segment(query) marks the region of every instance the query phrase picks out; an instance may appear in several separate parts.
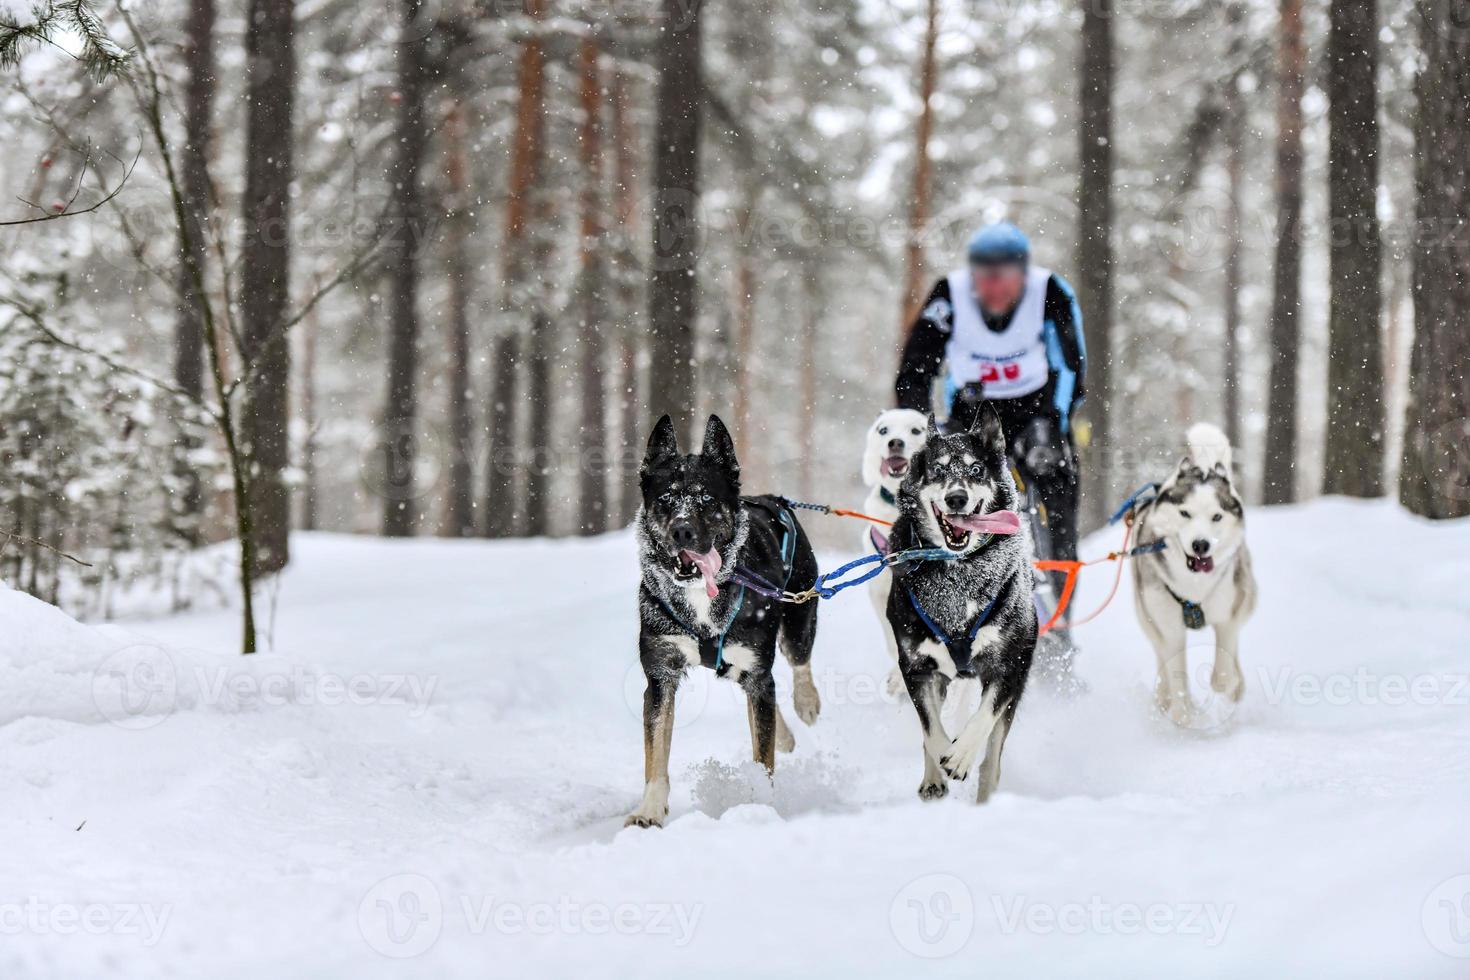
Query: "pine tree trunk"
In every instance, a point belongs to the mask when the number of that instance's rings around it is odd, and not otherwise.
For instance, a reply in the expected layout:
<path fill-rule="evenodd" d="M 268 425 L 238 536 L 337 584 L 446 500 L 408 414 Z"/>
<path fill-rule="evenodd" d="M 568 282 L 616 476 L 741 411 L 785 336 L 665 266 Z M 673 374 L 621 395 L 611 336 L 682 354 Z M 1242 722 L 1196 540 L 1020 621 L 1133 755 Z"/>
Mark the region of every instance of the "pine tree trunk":
<path fill-rule="evenodd" d="M 455 94 L 444 124 L 446 144 L 446 178 L 450 197 L 446 211 L 446 273 L 449 279 L 450 375 L 449 407 L 451 440 L 448 494 L 447 534 L 467 538 L 475 533 L 473 462 L 472 384 L 470 366 L 470 309 L 473 273 L 469 254 L 472 225 L 466 115 L 461 94 Z"/>
<path fill-rule="evenodd" d="M 1223 355 L 1224 395 L 1224 430 L 1230 444 L 1235 447 L 1241 446 L 1240 335 L 1242 325 L 1241 296 L 1243 288 L 1242 204 L 1244 191 L 1245 109 L 1240 90 L 1242 67 L 1246 45 L 1244 4 L 1232 3 L 1226 15 L 1232 32 L 1230 54 L 1235 70 L 1226 86 L 1223 122 L 1227 178 L 1226 242 Z"/>
<path fill-rule="evenodd" d="M 901 350 L 906 340 L 906 332 L 913 320 L 924 297 L 925 278 L 924 227 L 929 219 L 932 191 L 932 168 L 929 149 L 933 126 L 932 102 L 937 80 L 936 52 L 938 35 L 939 0 L 928 0 L 925 31 L 920 68 L 920 109 L 916 127 L 914 171 L 905 257 L 905 280 L 896 350 Z"/>
<path fill-rule="evenodd" d="M 1417 514 L 1438 519 L 1470 516 L 1470 31 L 1455 27 L 1453 0 L 1423 0 L 1420 32 L 1425 62 L 1417 83 L 1418 110 L 1416 140 L 1417 234 L 1413 263 L 1415 323 L 1400 491 L 1403 504 Z"/>
<path fill-rule="evenodd" d="M 517 390 L 518 368 L 521 352 L 521 334 L 508 330 L 497 339 L 494 350 L 489 427 L 489 452 L 487 477 L 485 535 L 492 538 L 511 537 L 518 533 L 521 527 L 520 510 L 517 504 L 517 474 L 522 467 L 516 457 L 519 395 Z"/>
<path fill-rule="evenodd" d="M 751 228 L 756 190 L 745 180 L 741 192 L 743 201 L 740 212 L 741 241 L 736 245 L 734 293 L 733 300 L 735 323 L 733 351 L 734 369 L 733 397 L 734 421 L 733 433 L 747 479 L 756 478 L 761 471 L 760 462 L 755 456 L 758 441 L 752 427 L 752 406 L 755 399 L 754 365 L 756 360 L 755 345 L 755 312 L 758 284 L 751 242 Z"/>
<path fill-rule="evenodd" d="M 679 0 L 663 0 L 663 20 L 657 44 L 658 73 L 652 226 L 652 262 L 649 285 L 649 310 L 651 358 L 648 398 L 650 416 L 670 415 L 682 440 L 691 436 L 691 410 L 697 402 L 694 368 L 697 286 L 697 263 L 701 238 L 699 207 L 699 147 L 702 119 L 703 91 L 700 45 L 704 8 Z"/>
<path fill-rule="evenodd" d="M 397 89 L 394 95 L 397 106 L 391 186 L 393 223 L 389 251 L 391 283 L 387 398 L 382 420 L 383 455 L 389 470 L 381 484 L 384 494 L 382 533 L 390 538 L 412 535 L 416 519 L 415 485 L 418 343 L 419 325 L 417 307 L 419 280 L 418 261 L 423 220 L 419 175 L 427 136 L 424 114 L 426 75 L 424 42 L 415 35 L 414 22 L 420 12 L 421 0 L 401 0 L 403 35 L 398 44 Z"/>
<path fill-rule="evenodd" d="M 1114 256 L 1112 242 L 1113 220 L 1113 148 L 1112 105 L 1114 81 L 1113 14 L 1111 0 L 1093 0 L 1084 4 L 1082 35 L 1079 137 L 1079 222 L 1077 266 L 1078 300 L 1082 313 L 1086 350 L 1086 413 L 1091 429 L 1084 469 L 1096 490 L 1084 497 L 1087 508 L 1085 523 L 1090 524 L 1102 517 L 1111 489 L 1111 358 L 1113 327 Z"/>
<path fill-rule="evenodd" d="M 551 531 L 549 503 L 551 480 L 555 458 L 552 445 L 552 411 L 551 378 L 555 328 L 553 320 L 538 305 L 533 312 L 526 380 L 528 419 L 527 436 L 529 451 L 523 488 L 525 496 L 524 508 L 525 534 L 534 537 L 550 535 Z"/>
<path fill-rule="evenodd" d="M 1296 499 L 1296 482 L 1300 288 L 1301 267 L 1302 155 L 1302 100 L 1305 62 L 1301 0 L 1280 0 L 1276 164 L 1277 229 L 1270 331 L 1271 354 L 1264 474 L 1264 501 L 1268 504 L 1284 504 Z"/>
<path fill-rule="evenodd" d="M 615 151 L 614 218 L 617 230 L 616 275 L 620 332 L 620 431 L 622 448 L 617 460 L 619 477 L 618 526 L 627 526 L 634 518 L 641 501 L 637 475 L 637 459 L 644 413 L 639 365 L 640 346 L 643 336 L 635 277 L 638 261 L 635 249 L 637 166 L 633 125 L 628 113 L 628 79 L 622 71 L 617 71 L 613 81 L 611 126 Z"/>
<path fill-rule="evenodd" d="M 1379 129 L 1377 115 L 1378 26 L 1375 0 L 1332 0 L 1328 47 L 1330 247 L 1330 307 L 1327 417 L 1324 492 L 1364 497 L 1380 496 L 1384 489 L 1385 387 L 1381 317 L 1381 239 L 1377 208 L 1379 173 Z"/>
<path fill-rule="evenodd" d="M 601 133 L 602 87 L 598 44 L 590 38 L 583 41 L 580 50 L 582 127 L 580 150 L 584 177 L 581 202 L 581 268 L 583 315 L 583 328 L 580 334 L 582 416 L 580 432 L 580 533 L 593 535 L 608 529 L 607 439 L 604 338 L 609 325 L 606 266 L 604 258 L 606 224 L 603 213 L 603 161 Z"/>
<path fill-rule="evenodd" d="M 317 401 L 317 354 L 320 330 L 319 316 L 315 307 L 304 319 L 302 325 L 302 372 L 301 385 L 302 425 L 305 433 L 301 451 L 302 497 L 299 527 L 303 530 L 317 530 L 319 525 L 319 482 L 315 456 L 318 424 Z"/>
<path fill-rule="evenodd" d="M 819 396 L 818 355 L 818 344 L 822 310 L 822 280 L 820 259 L 809 264 L 803 271 L 803 311 L 805 320 L 802 332 L 800 367 L 800 404 L 799 408 L 801 457 L 799 485 L 804 498 L 811 501 L 815 493 L 817 456 L 817 404 Z"/>
<path fill-rule="evenodd" d="M 188 235 L 199 271 L 206 267 L 208 251 L 206 228 L 213 205 L 208 167 L 212 130 L 212 110 L 216 85 L 213 37 L 216 18 L 214 0 L 190 0 L 185 30 L 184 59 L 187 76 L 184 93 L 185 119 L 184 143 L 178 151 L 182 191 L 190 227 Z M 201 307 L 204 301 L 195 285 L 195 270 L 181 260 L 177 273 L 178 310 L 175 328 L 174 384 L 198 400 L 203 392 L 203 367 L 205 318 Z M 204 506 L 204 492 L 197 471 L 182 458 L 201 444 L 197 436 L 187 432 L 180 435 L 184 449 L 178 473 L 183 489 L 178 511 L 187 519 L 181 523 L 189 545 L 196 546 L 202 541 L 197 519 Z"/>
<path fill-rule="evenodd" d="M 533 334 L 546 323 L 539 309 L 541 292 L 532 282 L 535 263 L 531 252 L 533 228 L 540 206 L 538 185 L 545 154 L 545 49 L 538 29 L 522 42 L 518 71 L 519 94 L 509 176 L 502 300 L 502 330 L 520 332 L 523 323 Z M 515 378 L 523 346 L 518 338 L 503 337 L 497 342 L 494 393 L 491 416 L 491 470 L 487 486 L 487 533 L 494 537 L 520 530 L 524 519 L 526 533 L 539 533 L 544 522 L 531 514 L 542 506 L 539 500 L 544 481 L 534 472 L 544 461 L 545 445 L 537 442 L 537 418 L 551 412 L 541 382 L 550 374 L 546 364 L 536 365 L 537 356 L 544 356 L 547 338 L 532 336 L 527 376 L 527 398 L 532 425 L 529 452 L 518 452 L 515 403 Z M 516 469 L 526 468 L 524 505 L 519 505 L 511 495 L 516 487 Z M 545 0 L 526 0 L 526 14 L 539 24 L 543 16 Z M 548 431 L 543 417 L 541 431 Z"/>
<path fill-rule="evenodd" d="M 289 307 L 290 233 L 290 186 L 293 175 L 293 109 L 295 86 L 293 0 L 250 0 L 246 34 L 248 95 L 246 129 L 246 169 L 243 212 L 247 240 L 241 255 L 240 305 L 245 357 L 254 379 L 249 386 L 242 427 L 251 474 L 250 523 L 256 544 L 255 568 L 258 575 L 283 569 L 289 559 L 290 495 L 283 477 L 289 462 L 289 348 L 283 326 Z"/>

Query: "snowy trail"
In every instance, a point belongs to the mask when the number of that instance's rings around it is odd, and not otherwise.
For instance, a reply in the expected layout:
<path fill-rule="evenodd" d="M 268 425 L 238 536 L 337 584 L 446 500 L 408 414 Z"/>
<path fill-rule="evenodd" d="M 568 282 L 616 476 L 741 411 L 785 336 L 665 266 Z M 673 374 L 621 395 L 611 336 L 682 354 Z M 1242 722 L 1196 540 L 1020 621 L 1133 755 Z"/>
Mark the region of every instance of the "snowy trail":
<path fill-rule="evenodd" d="M 1207 731 L 1179 732 L 1150 714 L 1152 653 L 1135 626 L 1127 584 L 1112 610 L 1080 633 L 1088 695 L 1070 702 L 1033 688 L 1015 723 L 999 797 L 976 809 L 967 783 L 936 805 L 918 802 L 919 745 L 911 708 L 882 693 L 888 665 L 867 599 L 852 595 L 824 605 L 814 661 L 824 712 L 814 729 L 793 720 L 799 748 L 780 760 L 773 790 L 750 765 L 744 706 L 733 686 L 696 672 L 681 696 L 673 745 L 673 813 L 664 831 L 623 830 L 642 780 L 632 538 L 497 544 L 300 536 L 274 625 L 281 653 L 245 662 L 222 654 L 236 627 L 228 610 L 89 629 L 17 593 L 0 593 L 9 634 L 0 640 L 0 771 L 8 803 L 0 817 L 10 847 L 0 857 L 0 973 L 7 977 L 277 975 L 292 977 L 773 975 L 886 976 L 918 967 L 956 976 L 1195 975 L 1466 976 L 1470 947 L 1470 806 L 1469 523 L 1430 528 L 1386 504 L 1322 503 L 1253 514 L 1250 535 L 1264 598 L 1243 638 L 1246 702 Z M 1077 600 L 1087 610 L 1106 592 L 1105 574 L 1090 577 Z M 1209 661 L 1207 636 L 1190 652 L 1193 671 Z M 1108 534 L 1083 549 L 1093 555 L 1114 544 Z"/>

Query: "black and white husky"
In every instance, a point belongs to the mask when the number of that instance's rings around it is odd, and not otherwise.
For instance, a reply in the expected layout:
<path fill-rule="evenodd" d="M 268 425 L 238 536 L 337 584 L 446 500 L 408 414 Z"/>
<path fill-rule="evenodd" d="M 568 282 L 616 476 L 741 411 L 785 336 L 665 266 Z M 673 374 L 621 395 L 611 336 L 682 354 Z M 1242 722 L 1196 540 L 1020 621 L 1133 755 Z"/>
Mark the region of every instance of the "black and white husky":
<path fill-rule="evenodd" d="M 1210 687 L 1232 701 L 1240 701 L 1245 686 L 1238 658 L 1238 633 L 1255 608 L 1256 586 L 1245 538 L 1242 500 L 1232 481 L 1230 444 L 1217 427 L 1198 423 L 1187 432 L 1187 453 L 1153 499 L 1137 512 L 1136 535 L 1141 547 L 1162 542 L 1162 549 L 1133 561 L 1136 612 L 1142 628 L 1156 649 L 1158 668 L 1156 699 L 1160 709 L 1179 725 L 1189 724 L 1193 708 L 1189 691 L 1186 648 L 1189 631 L 1214 627 L 1216 648 Z"/>
<path fill-rule="evenodd" d="M 922 412 L 906 409 L 890 409 L 881 413 L 868 429 L 861 467 L 862 477 L 869 490 L 862 513 L 893 523 L 899 516 L 897 494 L 910 466 L 912 456 L 924 446 L 928 419 Z M 869 594 L 880 621 L 885 624 L 883 631 L 890 656 L 896 662 L 887 682 L 888 693 L 895 695 L 904 690 L 903 676 L 897 662 L 898 655 L 891 631 L 886 626 L 886 613 L 891 583 L 890 575 L 880 575 L 868 583 Z M 870 525 L 862 529 L 861 550 L 886 554 L 888 547 L 888 529 L 878 525 Z"/>
<path fill-rule="evenodd" d="M 781 604 L 731 580 L 736 565 L 792 592 L 811 588 L 817 576 L 817 563 L 807 537 L 788 507 L 776 497 L 741 497 L 739 467 L 731 437 L 719 417 L 708 418 L 701 453 L 681 455 L 671 419 L 664 415 L 654 427 L 640 472 L 643 505 L 635 524 L 641 564 L 639 653 L 646 680 L 644 703 L 645 790 L 641 803 L 626 819 L 626 825 L 659 826 L 668 814 L 669 782 L 668 770 L 676 691 L 688 668 L 707 668 L 740 684 L 746 693 L 754 759 L 772 771 L 777 750 L 790 751 L 795 742 L 777 707 L 772 668 L 778 640 L 794 671 L 794 707 L 804 723 L 813 724 L 821 707 L 809 664 L 816 631 L 816 604 Z"/>
<path fill-rule="evenodd" d="M 976 800 L 984 803 L 999 782 L 1001 753 L 1029 674 L 1037 642 L 1038 624 L 1033 598 L 1032 546 L 1015 512 L 1017 496 L 999 418 L 985 405 L 968 433 L 940 435 L 932 417 L 927 420 L 925 448 L 914 456 L 898 497 L 900 515 L 890 538 L 891 549 L 938 548 L 957 556 L 949 560 L 912 561 L 896 565 L 886 614 L 899 651 L 900 668 L 923 730 L 924 775 L 918 791 L 922 800 L 946 796 L 948 779 L 965 780 L 983 751 Z M 949 684 L 960 677 L 975 677 L 981 689 L 979 704 L 952 741 L 943 726 L 941 711 Z"/>

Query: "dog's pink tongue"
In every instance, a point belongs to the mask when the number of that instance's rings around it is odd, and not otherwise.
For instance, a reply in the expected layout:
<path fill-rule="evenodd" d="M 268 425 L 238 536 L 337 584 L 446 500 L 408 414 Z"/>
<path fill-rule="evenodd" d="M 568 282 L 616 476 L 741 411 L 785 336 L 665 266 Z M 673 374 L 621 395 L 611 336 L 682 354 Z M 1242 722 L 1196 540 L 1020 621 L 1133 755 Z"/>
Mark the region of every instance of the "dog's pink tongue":
<path fill-rule="evenodd" d="M 716 577 L 722 566 L 722 558 L 717 549 L 713 548 L 701 556 L 688 551 L 682 553 L 701 571 L 708 598 L 715 598 L 718 593 L 718 587 L 716 583 Z"/>
<path fill-rule="evenodd" d="M 1001 510 L 992 513 L 981 515 L 977 514 L 960 517 L 946 515 L 945 520 L 952 525 L 971 531 L 990 534 L 1009 535 L 1018 533 L 1020 529 L 1020 518 L 1015 512 L 1008 510 Z"/>

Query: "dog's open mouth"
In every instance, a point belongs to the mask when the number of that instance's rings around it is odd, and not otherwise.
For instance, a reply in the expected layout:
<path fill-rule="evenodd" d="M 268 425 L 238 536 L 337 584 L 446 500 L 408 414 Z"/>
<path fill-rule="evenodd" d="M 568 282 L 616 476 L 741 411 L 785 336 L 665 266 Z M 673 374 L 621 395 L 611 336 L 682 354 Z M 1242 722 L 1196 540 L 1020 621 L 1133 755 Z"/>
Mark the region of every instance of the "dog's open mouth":
<path fill-rule="evenodd" d="M 908 472 L 910 464 L 909 460 L 903 456 L 895 455 L 887 458 L 883 461 L 880 468 L 882 475 L 889 477 L 903 477 Z"/>
<path fill-rule="evenodd" d="M 707 553 L 697 554 L 687 550 L 680 550 L 676 556 L 677 565 L 674 576 L 677 581 L 689 582 L 702 577 L 708 597 L 713 598 L 718 594 L 717 576 L 722 566 L 722 558 L 717 549 L 711 548 Z"/>
<path fill-rule="evenodd" d="M 976 533 L 990 535 L 1013 535 L 1020 531 L 1020 516 L 1009 510 L 1001 510 L 985 514 L 976 513 L 966 514 L 944 514 L 931 501 L 931 507 L 942 532 L 946 546 L 953 551 L 963 550 L 969 545 L 972 535 Z"/>
<path fill-rule="evenodd" d="M 1186 555 L 1186 563 L 1189 570 L 1196 573 L 1211 573 L 1214 569 L 1214 559 L 1210 556 L 1206 556 Z"/>

